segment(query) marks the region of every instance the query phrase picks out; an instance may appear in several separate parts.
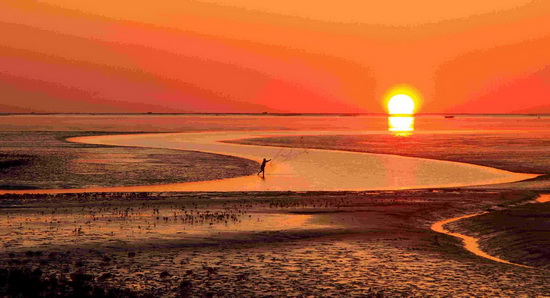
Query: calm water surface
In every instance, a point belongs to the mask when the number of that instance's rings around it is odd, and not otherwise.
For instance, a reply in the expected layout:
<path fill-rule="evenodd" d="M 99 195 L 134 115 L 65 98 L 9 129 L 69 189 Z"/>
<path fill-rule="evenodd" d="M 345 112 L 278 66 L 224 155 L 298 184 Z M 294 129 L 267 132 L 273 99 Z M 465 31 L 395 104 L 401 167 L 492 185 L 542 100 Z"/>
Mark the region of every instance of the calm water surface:
<path fill-rule="evenodd" d="M 265 115 L 9 115 L 0 117 L 0 131 L 101 131 L 124 132 L 181 132 L 204 131 L 250 130 L 364 130 L 387 132 L 389 128 L 388 117 L 380 116 L 278 116 Z M 437 131 L 503 131 L 507 130 L 538 131 L 550 131 L 550 116 L 460 116 L 450 119 L 440 116 L 416 116 L 413 122 L 413 133 L 423 133 Z"/>

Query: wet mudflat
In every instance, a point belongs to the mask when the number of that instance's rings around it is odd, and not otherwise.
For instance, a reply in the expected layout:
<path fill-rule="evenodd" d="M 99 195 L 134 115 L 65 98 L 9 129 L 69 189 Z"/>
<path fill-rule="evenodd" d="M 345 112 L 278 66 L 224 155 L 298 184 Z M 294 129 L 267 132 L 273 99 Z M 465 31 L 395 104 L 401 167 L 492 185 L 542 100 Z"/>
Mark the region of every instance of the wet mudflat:
<path fill-rule="evenodd" d="M 239 158 L 205 153 L 159 149 L 102 146 L 72 143 L 65 141 L 69 137 L 107 134 L 103 132 L 32 131 L 34 132 L 0 132 L 0 189 L 64 189 L 161 184 L 213 180 L 253 174 L 258 166 L 256 162 Z"/>
<path fill-rule="evenodd" d="M 190 295 L 255 295 L 371 295 L 383 293 L 389 295 L 427 295 L 436 293 L 442 295 L 532 295 L 549 292 L 547 270 L 531 269 L 492 262 L 475 256 L 463 250 L 458 240 L 429 231 L 429 227 L 433 222 L 451 215 L 531 200 L 533 194 L 513 192 L 441 190 L 426 191 L 303 193 L 187 193 L 35 195 L 3 195 L 1 214 L 2 268 L 28 268 L 30 273 L 39 268 L 43 277 L 74 284 L 76 280 L 87 289 L 118 289 L 142 295 L 167 296 Z"/>
<path fill-rule="evenodd" d="M 550 203 L 517 202 L 519 203 L 503 208 L 496 207 L 491 209 L 485 214 L 471 218 L 462 222 L 453 223 L 448 225 L 448 228 L 458 232 L 466 233 L 478 239 L 482 244 L 481 249 L 494 255 L 498 255 L 507 260 L 513 260 L 539 268 L 550 270 L 550 261 L 548 257 L 550 254 Z"/>

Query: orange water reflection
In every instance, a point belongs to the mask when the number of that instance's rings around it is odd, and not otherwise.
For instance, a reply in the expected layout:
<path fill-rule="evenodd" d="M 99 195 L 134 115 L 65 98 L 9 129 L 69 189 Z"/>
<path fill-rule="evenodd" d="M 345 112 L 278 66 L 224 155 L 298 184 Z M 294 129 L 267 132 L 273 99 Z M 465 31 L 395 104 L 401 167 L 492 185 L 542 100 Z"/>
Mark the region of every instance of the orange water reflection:
<path fill-rule="evenodd" d="M 410 136 L 414 130 L 414 117 L 412 116 L 392 116 L 388 117 L 388 130 L 394 134 L 394 135 L 401 136 Z"/>

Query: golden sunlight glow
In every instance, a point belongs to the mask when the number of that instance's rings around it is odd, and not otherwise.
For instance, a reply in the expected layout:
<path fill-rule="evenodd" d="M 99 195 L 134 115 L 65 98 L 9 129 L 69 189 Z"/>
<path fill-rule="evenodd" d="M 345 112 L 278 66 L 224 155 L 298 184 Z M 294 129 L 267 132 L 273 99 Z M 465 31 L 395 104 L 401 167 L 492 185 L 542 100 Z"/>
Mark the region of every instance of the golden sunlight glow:
<path fill-rule="evenodd" d="M 393 114 L 410 115 L 414 113 L 415 105 L 414 100 L 409 96 L 405 94 L 399 94 L 390 98 L 389 102 L 388 103 L 388 108 L 389 114 Z"/>

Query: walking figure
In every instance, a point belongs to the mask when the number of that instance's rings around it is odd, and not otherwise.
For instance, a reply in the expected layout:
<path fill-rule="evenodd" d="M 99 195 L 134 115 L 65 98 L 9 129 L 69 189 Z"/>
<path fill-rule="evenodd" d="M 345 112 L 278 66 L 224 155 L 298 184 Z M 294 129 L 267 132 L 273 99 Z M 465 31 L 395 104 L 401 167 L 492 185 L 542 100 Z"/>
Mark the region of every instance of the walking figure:
<path fill-rule="evenodd" d="M 262 177 L 265 177 L 265 167 L 267 163 L 271 161 L 271 159 L 267 160 L 264 157 L 263 160 L 261 164 L 260 170 L 257 175 L 263 174 L 262 175 Z"/>

